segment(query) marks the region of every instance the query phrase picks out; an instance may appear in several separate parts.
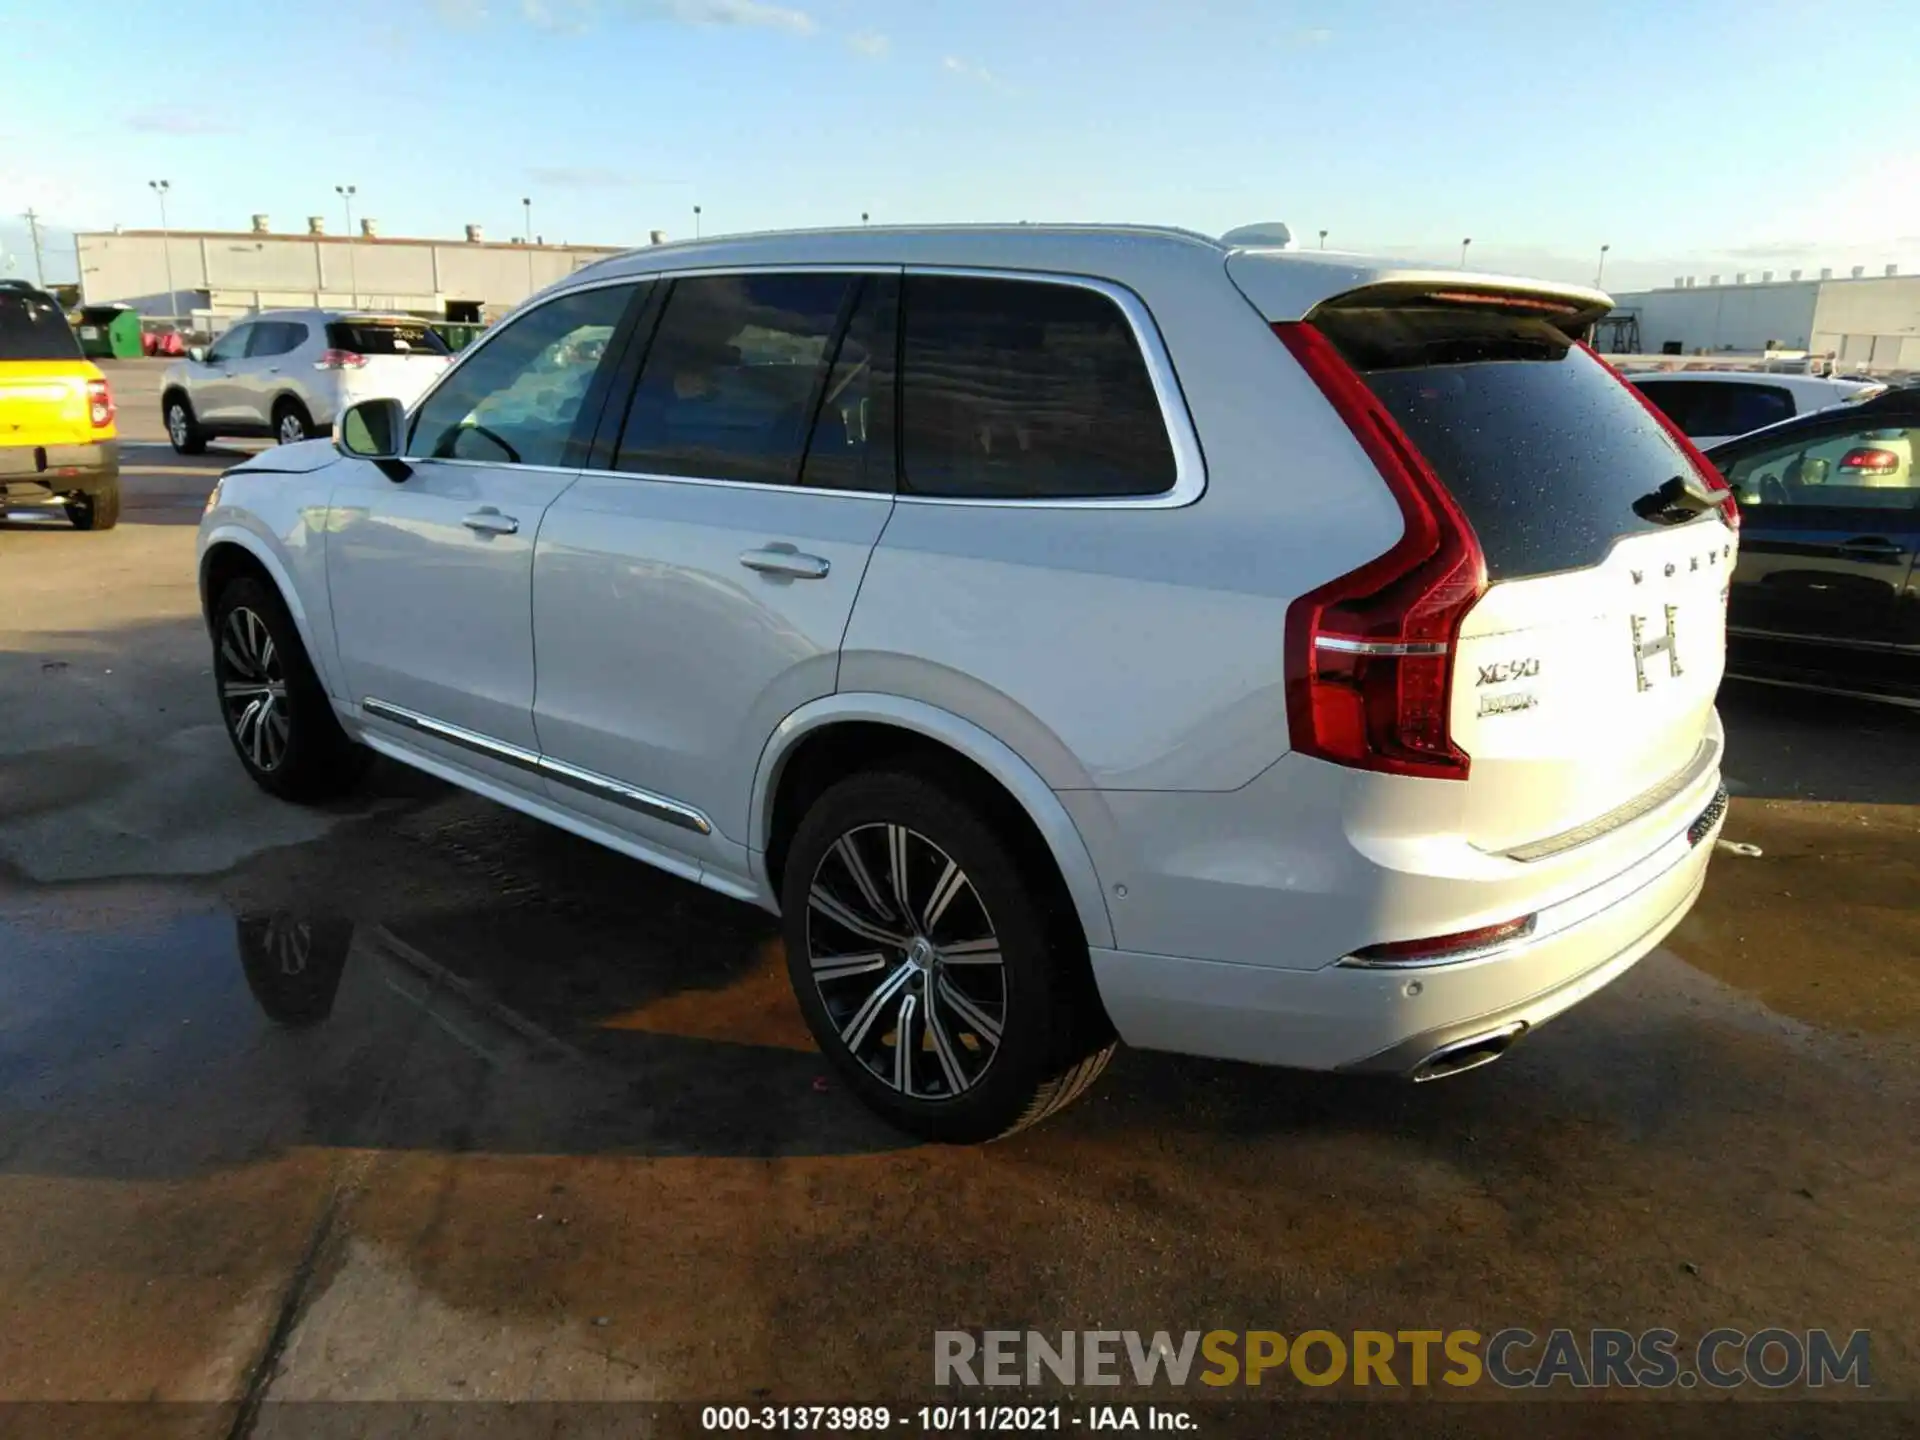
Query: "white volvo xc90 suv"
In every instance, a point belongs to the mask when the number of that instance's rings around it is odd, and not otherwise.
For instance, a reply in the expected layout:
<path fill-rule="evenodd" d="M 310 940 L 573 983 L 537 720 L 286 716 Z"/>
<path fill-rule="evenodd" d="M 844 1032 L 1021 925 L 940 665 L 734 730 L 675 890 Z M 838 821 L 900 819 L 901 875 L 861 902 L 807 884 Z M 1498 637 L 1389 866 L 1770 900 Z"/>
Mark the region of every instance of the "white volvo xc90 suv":
<path fill-rule="evenodd" d="M 348 410 L 333 439 L 278 448 L 228 471 L 208 503 L 198 550 L 220 704 L 242 764 L 274 795 L 311 802 L 351 786 L 373 750 L 781 916 L 794 988 L 820 1045 L 870 1104 L 919 1135 L 977 1141 L 1039 1119 L 1088 1087 L 1115 1044 L 1425 1079 L 1471 1067 L 1620 974 L 1672 929 L 1698 894 L 1725 804 L 1716 695 L 1738 516 L 1713 467 L 1578 339 L 1609 300 L 1584 288 L 1140 228 L 1026 226 L 776 234 L 652 248 L 585 269 L 500 323 L 411 408 L 374 400 Z"/>

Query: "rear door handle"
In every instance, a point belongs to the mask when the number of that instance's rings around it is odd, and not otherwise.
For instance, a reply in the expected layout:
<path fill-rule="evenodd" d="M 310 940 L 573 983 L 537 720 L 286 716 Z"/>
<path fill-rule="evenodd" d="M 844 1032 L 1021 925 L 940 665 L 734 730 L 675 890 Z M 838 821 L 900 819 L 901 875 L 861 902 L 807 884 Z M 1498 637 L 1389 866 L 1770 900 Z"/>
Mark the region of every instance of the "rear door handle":
<path fill-rule="evenodd" d="M 743 552 L 739 558 L 742 565 L 759 573 L 798 579 L 823 579 L 830 573 L 830 563 L 826 558 L 799 552 L 790 548 L 771 547 Z"/>
<path fill-rule="evenodd" d="M 519 526 L 517 518 L 502 514 L 496 507 L 484 507 L 478 511 L 467 515 L 460 522 L 475 533 L 506 535 L 517 533 Z"/>

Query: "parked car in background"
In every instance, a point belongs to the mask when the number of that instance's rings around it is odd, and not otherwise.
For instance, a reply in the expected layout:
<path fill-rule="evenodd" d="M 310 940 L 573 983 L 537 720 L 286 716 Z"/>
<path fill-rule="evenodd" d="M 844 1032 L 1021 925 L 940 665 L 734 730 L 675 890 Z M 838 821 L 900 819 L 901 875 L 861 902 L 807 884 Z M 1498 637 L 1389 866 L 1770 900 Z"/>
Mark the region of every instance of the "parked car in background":
<path fill-rule="evenodd" d="M 1676 423 L 1697 446 L 1705 447 L 1799 415 L 1872 398 L 1888 389 L 1885 383 L 1754 371 L 1632 372 L 1626 377 Z"/>
<path fill-rule="evenodd" d="M 406 405 L 417 399 L 448 365 L 451 351 L 429 322 L 410 316 L 317 310 L 263 311 L 237 322 L 208 347 L 193 347 L 187 358 L 169 366 L 162 380 L 162 412 L 170 442 L 180 453 L 200 453 L 210 439 L 222 436 L 270 436 L 285 444 L 326 433 L 337 416 L 357 399 L 391 397 Z"/>
<path fill-rule="evenodd" d="M 1856 405 L 1811 414 L 1726 442 L 1708 453 L 1739 497 L 1744 534 L 1729 596 L 1729 670 L 1742 677 L 1920 704 L 1920 484 L 1913 461 L 1920 444 L 1920 391 L 1902 387 Z"/>
<path fill-rule="evenodd" d="M 0 282 L 0 514 L 10 505 L 60 505 L 77 529 L 108 529 L 117 523 L 120 508 L 119 453 L 114 402 L 108 382 L 98 367 L 84 357 L 64 312 L 51 294 L 17 281 Z"/>
<path fill-rule="evenodd" d="M 1731 496 L 1678 432 L 1575 339 L 1610 303 L 1598 290 L 1140 228 L 1026 226 L 776 234 L 652 248 L 585 268 L 479 339 L 414 407 L 363 401 L 324 443 L 274 449 L 225 473 L 200 525 L 200 574 L 219 707 L 242 765 L 271 794 L 311 802 L 351 786 L 372 749 L 782 917 L 791 980 L 820 1047 L 866 1101 L 905 1129 L 946 1141 L 990 1138 L 1044 1117 L 1089 1087 L 1115 1043 L 1294 1066 L 1435 1078 L 1477 1066 L 1626 970 L 1679 921 L 1698 894 L 1721 819 L 1723 588 L 1735 549 Z"/>

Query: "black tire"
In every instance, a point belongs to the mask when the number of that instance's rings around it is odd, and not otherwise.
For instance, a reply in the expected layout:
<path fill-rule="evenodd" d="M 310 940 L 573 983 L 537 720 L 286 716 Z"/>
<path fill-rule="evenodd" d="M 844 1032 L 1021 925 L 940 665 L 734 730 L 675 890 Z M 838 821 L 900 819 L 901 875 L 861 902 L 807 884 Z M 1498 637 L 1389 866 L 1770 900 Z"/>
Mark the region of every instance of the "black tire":
<path fill-rule="evenodd" d="M 939 1143 L 975 1143 L 1011 1134 L 1060 1110 L 1090 1087 L 1114 1053 L 1114 1034 L 1096 995 L 1083 939 L 1056 906 L 1053 877 L 1036 873 L 989 814 L 925 775 L 875 771 L 849 777 L 828 790 L 802 818 L 787 853 L 781 896 L 790 980 L 821 1050 L 868 1105 L 902 1130 Z M 816 979 L 815 949 L 863 969 Z M 848 916 L 929 943 L 929 949 L 889 942 L 878 929 L 848 929 Z M 896 844 L 904 861 L 908 905 L 900 905 L 894 874 Z"/>
<path fill-rule="evenodd" d="M 103 489 L 86 493 L 63 506 L 72 526 L 78 530 L 107 530 L 115 527 L 120 519 L 121 495 L 120 484 L 116 480 Z"/>
<path fill-rule="evenodd" d="M 238 757 L 256 784 L 277 797 L 298 803 L 318 803 L 349 792 L 360 779 L 371 756 L 345 734 L 301 644 L 298 632 L 276 589 L 258 578 L 244 577 L 231 581 L 219 594 L 213 611 L 213 671 L 221 718 Z"/>
<path fill-rule="evenodd" d="M 314 427 L 310 414 L 300 401 L 292 397 L 283 397 L 273 406 L 272 417 L 275 441 L 279 444 L 298 443 L 314 436 Z"/>
<path fill-rule="evenodd" d="M 163 421 L 169 435 L 170 442 L 178 454 L 195 455 L 203 453 L 207 447 L 208 437 L 198 424 L 190 401 L 183 395 L 175 393 L 167 396 L 163 403 Z"/>

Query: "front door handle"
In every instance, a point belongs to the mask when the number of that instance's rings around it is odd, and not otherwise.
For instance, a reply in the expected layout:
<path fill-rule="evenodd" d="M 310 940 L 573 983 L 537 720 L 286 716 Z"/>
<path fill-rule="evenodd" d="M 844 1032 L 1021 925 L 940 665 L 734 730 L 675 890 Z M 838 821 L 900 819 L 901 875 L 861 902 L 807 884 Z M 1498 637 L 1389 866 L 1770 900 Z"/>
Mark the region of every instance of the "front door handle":
<path fill-rule="evenodd" d="M 479 534 L 496 535 L 509 535 L 517 533 L 519 526 L 517 518 L 502 514 L 496 507 L 484 507 L 478 511 L 467 515 L 460 522 L 467 528 Z"/>
<path fill-rule="evenodd" d="M 797 579 L 823 579 L 830 573 L 830 563 L 826 558 L 798 552 L 790 548 L 771 547 L 743 552 L 739 558 L 742 565 L 759 573 Z"/>

